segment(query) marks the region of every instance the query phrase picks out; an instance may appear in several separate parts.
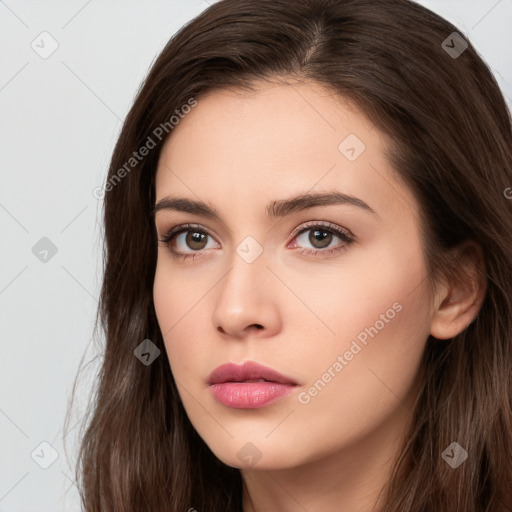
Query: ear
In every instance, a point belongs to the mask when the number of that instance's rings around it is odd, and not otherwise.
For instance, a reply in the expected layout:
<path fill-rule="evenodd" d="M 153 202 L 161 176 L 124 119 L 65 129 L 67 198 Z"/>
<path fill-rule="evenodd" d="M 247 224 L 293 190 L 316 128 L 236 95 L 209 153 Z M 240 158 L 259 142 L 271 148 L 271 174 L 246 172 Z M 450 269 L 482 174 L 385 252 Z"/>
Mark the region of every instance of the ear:
<path fill-rule="evenodd" d="M 467 328 L 476 317 L 480 309 L 484 299 L 487 286 L 486 282 L 485 261 L 481 247 L 475 241 L 470 241 L 455 249 L 454 259 L 457 269 L 457 274 L 446 278 L 437 288 L 435 298 L 435 308 L 432 316 L 430 334 L 437 339 L 451 339 Z"/>

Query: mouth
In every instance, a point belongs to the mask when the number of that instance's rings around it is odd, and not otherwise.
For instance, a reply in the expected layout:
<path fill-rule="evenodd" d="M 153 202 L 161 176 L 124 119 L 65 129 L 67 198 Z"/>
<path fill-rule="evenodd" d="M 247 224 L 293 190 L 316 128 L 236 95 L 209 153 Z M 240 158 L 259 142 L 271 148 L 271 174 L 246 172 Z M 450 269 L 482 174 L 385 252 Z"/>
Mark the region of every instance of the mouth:
<path fill-rule="evenodd" d="M 269 405 L 290 394 L 298 384 L 292 379 L 287 377 L 272 369 L 253 362 L 247 362 L 241 365 L 230 363 L 222 365 L 215 369 L 209 377 L 208 382 L 210 391 L 216 400 L 227 407 L 241 409 L 254 409 Z"/>

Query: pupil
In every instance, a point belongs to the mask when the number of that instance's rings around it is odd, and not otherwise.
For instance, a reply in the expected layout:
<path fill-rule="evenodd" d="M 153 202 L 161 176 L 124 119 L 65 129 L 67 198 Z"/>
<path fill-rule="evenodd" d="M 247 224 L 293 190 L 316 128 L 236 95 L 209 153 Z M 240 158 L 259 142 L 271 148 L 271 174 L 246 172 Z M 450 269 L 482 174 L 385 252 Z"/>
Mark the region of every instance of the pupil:
<path fill-rule="evenodd" d="M 200 247 L 194 247 L 194 244 L 199 244 L 199 245 L 204 241 L 205 235 L 205 234 L 197 232 L 189 232 L 188 235 L 189 240 L 187 240 L 187 241 L 192 248 L 202 248 Z"/>
<path fill-rule="evenodd" d="M 325 231 L 319 230 L 314 230 L 310 236 L 310 242 L 316 247 L 318 247 L 322 248 L 328 246 L 331 240 L 332 234 Z M 315 245 L 319 242 L 321 242 L 319 246 Z"/>

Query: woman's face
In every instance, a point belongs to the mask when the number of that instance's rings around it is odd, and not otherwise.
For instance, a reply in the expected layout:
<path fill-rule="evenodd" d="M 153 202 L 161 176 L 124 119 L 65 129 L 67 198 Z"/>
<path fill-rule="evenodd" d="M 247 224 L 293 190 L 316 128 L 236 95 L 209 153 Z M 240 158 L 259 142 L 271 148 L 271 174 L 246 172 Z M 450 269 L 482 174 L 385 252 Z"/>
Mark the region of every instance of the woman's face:
<path fill-rule="evenodd" d="M 384 456 L 397 441 L 409 417 L 420 376 L 420 361 L 430 329 L 431 313 L 426 265 L 422 253 L 417 203 L 409 189 L 400 182 L 384 157 L 385 137 L 350 103 L 331 95 L 314 83 L 298 85 L 263 85 L 255 95 L 226 90 L 208 93 L 177 125 L 162 150 L 156 177 L 156 228 L 160 239 L 172 228 L 192 224 L 165 244 L 160 241 L 154 287 L 154 302 L 172 372 L 190 422 L 217 457 L 230 466 L 261 469 L 292 468 L 341 452 L 355 459 Z M 270 367 L 295 384 L 276 384 L 277 377 L 262 372 L 218 375 L 216 386 L 211 384 L 210 374 L 222 364 L 240 365 L 248 361 Z M 215 211 L 217 217 L 197 208 L 198 202 Z M 266 378 L 272 382 L 249 382 Z"/>

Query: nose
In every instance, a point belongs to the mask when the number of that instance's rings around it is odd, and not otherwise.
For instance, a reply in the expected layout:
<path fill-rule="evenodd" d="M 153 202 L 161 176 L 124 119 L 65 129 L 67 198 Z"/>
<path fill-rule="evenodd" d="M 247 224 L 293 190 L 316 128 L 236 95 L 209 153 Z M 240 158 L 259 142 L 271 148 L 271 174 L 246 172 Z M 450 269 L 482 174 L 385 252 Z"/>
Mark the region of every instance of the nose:
<path fill-rule="evenodd" d="M 212 316 L 213 326 L 222 334 L 241 339 L 249 335 L 265 338 L 274 335 L 281 327 L 281 318 L 279 313 L 278 296 L 275 292 L 279 284 L 272 272 L 266 267 L 267 263 L 263 253 L 253 262 L 249 263 L 235 253 L 232 260 L 232 267 L 218 285 L 215 305 Z"/>

